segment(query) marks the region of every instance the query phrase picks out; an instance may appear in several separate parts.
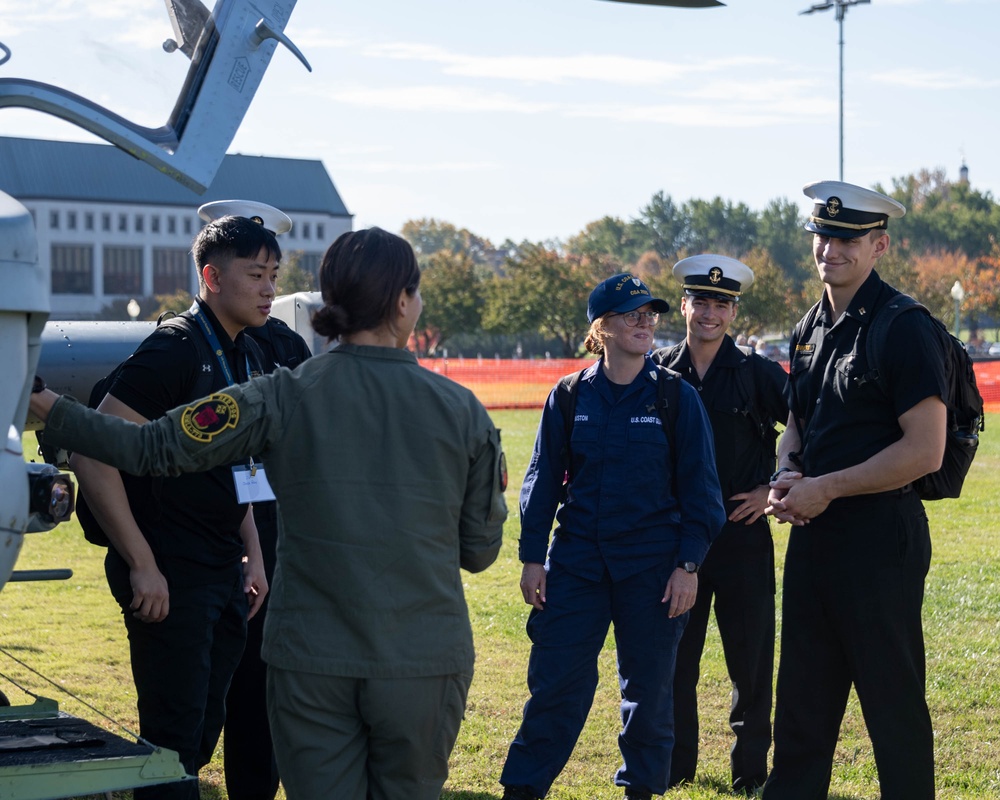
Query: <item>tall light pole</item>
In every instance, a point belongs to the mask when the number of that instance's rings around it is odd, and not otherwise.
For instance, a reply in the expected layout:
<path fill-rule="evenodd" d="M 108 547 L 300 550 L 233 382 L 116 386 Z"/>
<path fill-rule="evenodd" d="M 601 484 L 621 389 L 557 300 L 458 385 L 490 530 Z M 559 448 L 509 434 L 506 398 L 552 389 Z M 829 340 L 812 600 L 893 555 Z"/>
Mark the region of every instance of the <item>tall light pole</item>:
<path fill-rule="evenodd" d="M 848 7 L 860 4 L 869 4 L 871 0 L 835 0 L 827 2 L 814 5 L 807 9 L 800 12 L 800 16 L 834 8 L 839 28 L 839 160 L 839 179 L 843 182 L 844 176 L 844 83 L 843 79 L 844 69 L 844 48 L 843 23 Z"/>

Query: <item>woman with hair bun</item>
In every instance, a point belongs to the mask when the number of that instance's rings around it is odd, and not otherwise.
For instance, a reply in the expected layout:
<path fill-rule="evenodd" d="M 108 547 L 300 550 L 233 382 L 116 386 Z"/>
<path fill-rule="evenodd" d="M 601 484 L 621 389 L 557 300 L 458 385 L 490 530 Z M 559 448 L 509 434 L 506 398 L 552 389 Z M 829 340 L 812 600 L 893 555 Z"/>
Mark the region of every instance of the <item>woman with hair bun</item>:
<path fill-rule="evenodd" d="M 257 482 L 265 475 L 279 503 L 278 559 L 261 653 L 268 665 L 268 707 L 280 775 L 289 800 L 335 797 L 339 800 L 437 800 L 448 773 L 448 759 L 458 733 L 473 672 L 473 638 L 459 568 L 478 573 L 496 560 L 507 511 L 503 495 L 507 477 L 498 432 L 480 402 L 466 389 L 422 367 L 405 347 L 421 313 L 420 271 L 409 243 L 397 236 L 374 228 L 342 234 L 326 252 L 319 272 L 324 307 L 313 317 L 315 331 L 339 342 L 333 351 L 207 398 L 140 427 L 90 410 L 47 390 L 32 396 L 32 410 L 47 421 L 46 438 L 135 474 L 178 474 L 259 455 Z"/>

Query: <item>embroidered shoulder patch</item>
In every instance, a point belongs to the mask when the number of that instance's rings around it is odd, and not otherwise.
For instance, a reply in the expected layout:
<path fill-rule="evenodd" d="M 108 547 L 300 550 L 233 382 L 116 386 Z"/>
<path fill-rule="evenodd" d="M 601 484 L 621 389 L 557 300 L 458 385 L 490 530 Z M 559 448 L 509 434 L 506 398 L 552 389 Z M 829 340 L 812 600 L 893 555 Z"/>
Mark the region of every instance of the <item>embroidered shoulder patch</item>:
<path fill-rule="evenodd" d="M 213 394 L 193 406 L 186 407 L 181 416 L 180 425 L 186 435 L 198 442 L 207 443 L 227 428 L 235 428 L 239 418 L 239 406 L 233 398 L 224 394 Z"/>

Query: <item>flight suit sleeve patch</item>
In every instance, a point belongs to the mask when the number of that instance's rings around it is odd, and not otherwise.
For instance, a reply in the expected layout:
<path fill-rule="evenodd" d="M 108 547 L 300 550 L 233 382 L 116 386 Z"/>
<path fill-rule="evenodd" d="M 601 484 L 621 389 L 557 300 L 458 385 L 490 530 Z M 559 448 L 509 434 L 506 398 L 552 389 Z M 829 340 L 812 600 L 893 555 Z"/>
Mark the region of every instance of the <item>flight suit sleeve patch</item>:
<path fill-rule="evenodd" d="M 207 443 L 228 428 L 235 428 L 239 419 L 239 406 L 231 396 L 224 394 L 214 394 L 183 410 L 180 421 L 181 428 L 188 437 L 200 443 Z"/>
<path fill-rule="evenodd" d="M 508 477 L 506 457 L 502 449 L 499 429 L 490 434 L 490 446 L 492 450 L 493 476 L 490 508 L 488 522 L 502 522 L 506 519 L 508 511 L 504 494 L 508 484 Z"/>

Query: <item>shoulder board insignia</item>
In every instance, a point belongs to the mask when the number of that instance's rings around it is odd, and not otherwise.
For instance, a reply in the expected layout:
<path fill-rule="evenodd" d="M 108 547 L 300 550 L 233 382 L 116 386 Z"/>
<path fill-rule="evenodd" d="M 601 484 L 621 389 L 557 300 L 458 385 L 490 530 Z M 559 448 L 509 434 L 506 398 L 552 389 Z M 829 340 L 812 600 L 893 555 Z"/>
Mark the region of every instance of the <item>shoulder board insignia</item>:
<path fill-rule="evenodd" d="M 231 396 L 223 394 L 213 394 L 194 405 L 186 407 L 181 416 L 180 424 L 183 431 L 190 438 L 201 443 L 207 443 L 228 428 L 235 428 L 239 418 L 239 406 Z"/>

